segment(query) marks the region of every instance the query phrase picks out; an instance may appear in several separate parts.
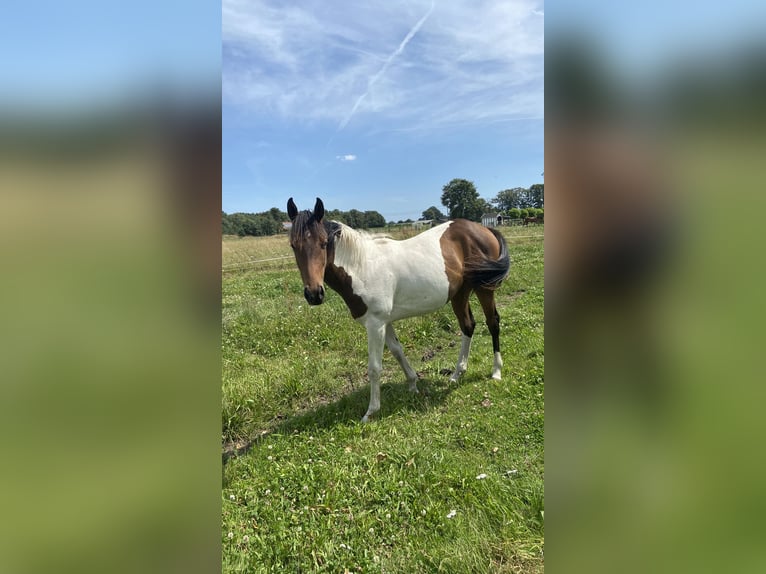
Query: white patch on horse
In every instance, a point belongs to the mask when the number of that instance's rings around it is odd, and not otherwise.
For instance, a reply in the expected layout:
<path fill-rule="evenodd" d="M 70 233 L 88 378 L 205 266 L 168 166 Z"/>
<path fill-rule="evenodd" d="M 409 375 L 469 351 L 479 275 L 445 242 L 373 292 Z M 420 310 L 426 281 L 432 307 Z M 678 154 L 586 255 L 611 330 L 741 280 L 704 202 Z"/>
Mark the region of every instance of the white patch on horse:
<path fill-rule="evenodd" d="M 501 371 L 503 364 L 502 358 L 500 352 L 494 352 L 494 360 L 493 369 L 491 377 L 496 380 L 502 380 Z"/>
<path fill-rule="evenodd" d="M 472 338 L 464 334 L 462 336 L 460 354 L 454 372 L 450 379 L 452 382 L 456 382 L 467 369 L 467 362 L 471 346 Z"/>

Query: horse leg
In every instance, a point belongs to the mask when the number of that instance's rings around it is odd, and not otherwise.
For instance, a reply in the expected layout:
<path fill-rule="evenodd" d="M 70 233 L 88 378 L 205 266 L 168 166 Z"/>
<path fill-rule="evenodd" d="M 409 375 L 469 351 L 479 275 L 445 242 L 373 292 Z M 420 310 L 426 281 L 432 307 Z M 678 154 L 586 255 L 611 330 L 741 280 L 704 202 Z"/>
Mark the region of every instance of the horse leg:
<path fill-rule="evenodd" d="M 367 412 L 362 419 L 362 422 L 366 422 L 380 410 L 380 377 L 382 369 L 382 358 L 386 328 L 385 324 L 372 324 L 368 323 L 367 327 L 368 341 L 368 376 L 370 384 L 370 400 Z"/>
<path fill-rule="evenodd" d="M 417 382 L 418 378 L 417 374 L 408 362 L 405 356 L 401 345 L 395 333 L 392 323 L 386 324 L 385 339 L 385 343 L 403 370 L 411 392 L 418 393 Z"/>
<path fill-rule="evenodd" d="M 494 357 L 494 361 L 492 373 L 492 378 L 496 380 L 501 380 L 501 371 L 503 363 L 500 351 L 499 337 L 500 329 L 499 318 L 494 299 L 494 291 L 486 289 L 477 289 L 476 293 L 484 312 L 488 329 L 492 337 Z"/>
<path fill-rule="evenodd" d="M 454 371 L 450 379 L 453 382 L 457 381 L 467 368 L 467 362 L 470 351 L 472 337 L 475 327 L 475 321 L 469 305 L 470 288 L 463 288 L 453 297 L 452 302 L 453 310 L 458 320 L 462 335 L 460 354 Z"/>

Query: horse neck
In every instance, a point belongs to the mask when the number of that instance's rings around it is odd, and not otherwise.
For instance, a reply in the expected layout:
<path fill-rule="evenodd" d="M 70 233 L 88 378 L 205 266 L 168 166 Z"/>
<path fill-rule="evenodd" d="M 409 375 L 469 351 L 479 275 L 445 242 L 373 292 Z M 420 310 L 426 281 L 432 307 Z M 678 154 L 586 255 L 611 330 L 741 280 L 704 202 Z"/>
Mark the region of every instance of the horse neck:
<path fill-rule="evenodd" d="M 335 241 L 335 245 L 334 266 L 341 267 L 350 275 L 359 275 L 364 274 L 367 264 L 367 262 L 371 255 L 370 251 L 374 249 L 374 241 L 362 233 L 351 228 L 344 224 L 340 224 L 341 228 L 340 234 Z"/>

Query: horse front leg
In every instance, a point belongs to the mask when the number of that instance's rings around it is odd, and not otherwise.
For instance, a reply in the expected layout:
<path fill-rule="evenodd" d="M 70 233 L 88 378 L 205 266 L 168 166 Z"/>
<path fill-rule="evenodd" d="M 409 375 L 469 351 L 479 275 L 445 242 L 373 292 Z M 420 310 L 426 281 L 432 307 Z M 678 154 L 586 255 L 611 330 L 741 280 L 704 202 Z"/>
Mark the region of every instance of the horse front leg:
<path fill-rule="evenodd" d="M 376 414 L 380 408 L 380 377 L 382 370 L 382 359 L 385 337 L 386 328 L 385 324 L 372 324 L 368 323 L 367 327 L 368 343 L 368 376 L 370 383 L 370 400 L 367 412 L 362 419 L 362 422 L 369 422 L 370 418 Z"/>

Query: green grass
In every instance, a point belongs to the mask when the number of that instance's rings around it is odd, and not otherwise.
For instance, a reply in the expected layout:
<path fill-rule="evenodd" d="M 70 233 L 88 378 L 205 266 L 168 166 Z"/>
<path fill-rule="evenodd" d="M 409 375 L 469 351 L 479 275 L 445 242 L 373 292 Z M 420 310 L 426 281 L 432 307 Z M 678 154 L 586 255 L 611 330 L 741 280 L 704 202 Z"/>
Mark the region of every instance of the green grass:
<path fill-rule="evenodd" d="M 544 511 L 543 410 L 543 227 L 504 229 L 513 261 L 511 274 L 498 292 L 504 369 L 501 383 L 489 378 L 492 366 L 492 346 L 477 300 L 471 302 L 478 322 L 467 373 L 455 384 L 441 370 L 454 368 L 461 336 L 449 304 L 435 314 L 397 322 L 397 332 L 411 364 L 421 374 L 420 395 L 410 395 L 398 363 L 385 351 L 380 413 L 374 423 L 360 424 L 369 399 L 366 371 L 366 333 L 351 318 L 339 296 L 331 291 L 321 307 L 309 307 L 303 298 L 301 281 L 293 260 L 273 258 L 290 254 L 286 238 L 225 238 L 223 244 L 223 441 L 227 453 L 241 449 L 223 465 L 223 571 L 228 572 L 542 572 Z"/>

